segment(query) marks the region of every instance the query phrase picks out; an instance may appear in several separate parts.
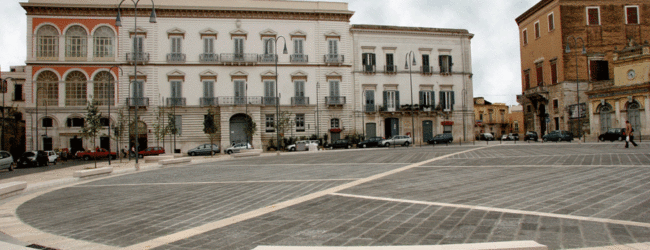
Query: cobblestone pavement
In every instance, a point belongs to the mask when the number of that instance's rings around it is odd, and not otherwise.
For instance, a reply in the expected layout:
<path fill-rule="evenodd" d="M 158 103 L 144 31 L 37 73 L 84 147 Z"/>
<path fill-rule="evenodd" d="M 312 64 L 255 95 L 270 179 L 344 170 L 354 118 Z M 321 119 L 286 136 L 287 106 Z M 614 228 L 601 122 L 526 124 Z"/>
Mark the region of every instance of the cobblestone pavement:
<path fill-rule="evenodd" d="M 36 197 L 17 208 L 17 215 L 25 223 L 39 230 L 74 239 L 130 249 L 140 249 L 145 246 L 176 250 L 199 249 L 251 249 L 260 245 L 345 246 L 396 245 L 425 245 L 523 240 L 534 240 L 553 249 L 604 246 L 650 241 L 650 157 L 647 144 L 627 150 L 616 144 L 533 143 L 484 147 L 476 146 L 446 146 L 365 150 L 343 150 L 330 152 L 241 159 L 162 169 L 113 177 L 56 190 Z"/>

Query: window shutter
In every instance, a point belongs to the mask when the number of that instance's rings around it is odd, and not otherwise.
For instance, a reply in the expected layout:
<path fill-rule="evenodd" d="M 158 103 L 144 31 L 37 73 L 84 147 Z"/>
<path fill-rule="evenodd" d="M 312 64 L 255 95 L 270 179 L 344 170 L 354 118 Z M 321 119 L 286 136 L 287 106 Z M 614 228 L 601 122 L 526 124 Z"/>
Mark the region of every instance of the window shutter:
<path fill-rule="evenodd" d="M 445 110 L 444 109 L 446 108 L 445 101 L 445 93 L 444 91 L 440 91 L 439 93 L 440 105 L 441 109 Z"/>
<path fill-rule="evenodd" d="M 433 107 L 431 108 L 435 108 L 435 92 L 431 91 L 429 92 L 430 96 L 429 94 L 430 101 L 429 104 Z"/>
<path fill-rule="evenodd" d="M 452 60 L 452 56 L 448 56 L 449 66 L 449 73 L 453 72 L 452 71 L 453 62 Z"/>
<path fill-rule="evenodd" d="M 363 66 L 368 65 L 368 53 L 363 53 L 362 58 L 362 64 L 365 65 Z"/>
<path fill-rule="evenodd" d="M 424 91 L 419 91 L 419 105 L 422 106 L 425 104 L 425 100 L 424 100 L 425 98 Z"/>
<path fill-rule="evenodd" d="M 395 102 L 396 110 L 400 110 L 400 100 L 399 102 L 400 98 L 399 91 L 395 91 Z"/>
<path fill-rule="evenodd" d="M 376 65 L 376 58 L 374 53 L 370 54 L 371 56 L 371 65 Z"/>
<path fill-rule="evenodd" d="M 387 91 L 383 91 L 383 106 L 386 107 L 387 107 L 388 101 L 388 95 Z"/>
<path fill-rule="evenodd" d="M 455 95 L 454 91 L 452 91 L 448 92 L 450 93 L 450 108 L 453 112 L 454 108 L 455 100 Z"/>
<path fill-rule="evenodd" d="M 440 72 L 443 73 L 445 72 L 445 68 L 443 66 L 443 56 L 441 55 L 439 55 L 439 62 Z"/>

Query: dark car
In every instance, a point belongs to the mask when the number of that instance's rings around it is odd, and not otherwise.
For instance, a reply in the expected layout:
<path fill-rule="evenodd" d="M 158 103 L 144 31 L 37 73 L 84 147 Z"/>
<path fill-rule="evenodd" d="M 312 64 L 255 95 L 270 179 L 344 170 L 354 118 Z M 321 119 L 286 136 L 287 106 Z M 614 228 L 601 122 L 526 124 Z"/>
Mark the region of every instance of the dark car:
<path fill-rule="evenodd" d="M 477 138 L 478 140 L 491 141 L 495 140 L 494 136 L 492 134 L 488 133 L 481 133 Z"/>
<path fill-rule="evenodd" d="M 609 128 L 608 131 L 602 134 L 598 137 L 600 141 L 604 141 L 607 140 L 612 141 L 612 142 L 616 140 L 621 141 L 625 140 L 626 136 L 625 135 L 625 128 Z"/>
<path fill-rule="evenodd" d="M 527 131 L 524 137 L 524 141 L 532 140 L 533 141 L 538 141 L 539 137 L 537 133 L 538 132 L 532 131 Z"/>
<path fill-rule="evenodd" d="M 201 155 L 213 155 L 217 153 L 220 153 L 220 149 L 218 145 L 214 144 L 206 144 L 202 144 L 192 149 L 188 150 L 188 155 L 192 156 Z"/>
<path fill-rule="evenodd" d="M 441 134 L 438 134 L 428 141 L 429 144 L 436 144 L 447 143 L 451 143 L 453 140 L 453 135 L 449 133 L 445 133 Z"/>
<path fill-rule="evenodd" d="M 47 166 L 49 161 L 48 156 L 46 152 L 41 150 L 37 150 L 39 151 L 28 151 L 24 153 L 23 154 L 17 161 L 18 166 L 22 167 L 39 166 Z"/>
<path fill-rule="evenodd" d="M 359 148 L 375 147 L 379 146 L 379 142 L 384 139 L 381 137 L 372 137 L 359 143 L 357 145 L 358 149 Z"/>
<path fill-rule="evenodd" d="M 352 145 L 349 140 L 345 139 L 340 139 L 330 144 L 329 147 L 330 149 L 339 148 L 345 148 L 349 149 L 352 148 Z"/>
<path fill-rule="evenodd" d="M 550 133 L 545 135 L 542 137 L 543 141 L 566 141 L 571 142 L 573 139 L 573 135 L 571 132 L 567 131 L 559 130 L 555 130 Z"/>

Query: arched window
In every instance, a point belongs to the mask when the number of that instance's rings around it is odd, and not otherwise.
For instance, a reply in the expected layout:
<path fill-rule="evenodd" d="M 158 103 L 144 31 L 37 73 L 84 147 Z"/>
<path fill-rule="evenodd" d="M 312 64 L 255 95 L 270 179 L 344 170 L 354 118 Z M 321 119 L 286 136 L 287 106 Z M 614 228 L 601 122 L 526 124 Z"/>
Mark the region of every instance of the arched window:
<path fill-rule="evenodd" d="M 115 34 L 111 28 L 103 26 L 99 28 L 95 31 L 93 35 L 94 41 L 94 58 L 99 59 L 114 59 L 114 40 Z"/>
<path fill-rule="evenodd" d="M 115 89 L 114 90 L 115 82 L 113 76 L 108 72 L 104 71 L 99 73 L 94 77 L 93 82 L 94 89 L 93 94 L 93 98 L 97 101 L 99 105 L 109 105 L 109 100 L 111 105 L 114 105 Z"/>
<path fill-rule="evenodd" d="M 640 113 L 639 108 L 640 110 L 640 105 L 638 102 L 634 101 L 630 103 L 629 102 L 627 109 L 628 120 L 635 132 L 636 131 L 641 131 L 641 124 Z"/>
<path fill-rule="evenodd" d="M 53 127 L 53 119 L 48 117 L 42 119 L 42 127 Z"/>
<path fill-rule="evenodd" d="M 58 106 L 59 93 L 58 92 L 58 84 L 59 80 L 57 75 L 50 71 L 44 71 L 39 74 L 36 80 L 37 86 L 37 105 Z"/>
<path fill-rule="evenodd" d="M 608 129 L 612 127 L 612 120 L 611 122 L 612 110 L 613 110 L 611 105 L 606 103 L 605 105 L 601 105 L 599 113 L 600 113 L 600 119 L 601 133 L 604 133 L 608 131 Z"/>
<path fill-rule="evenodd" d="M 87 80 L 85 76 L 82 72 L 76 71 L 72 71 L 74 72 L 69 73 L 65 79 L 66 83 L 66 88 L 65 86 L 66 94 L 66 106 L 85 106 L 87 103 Z"/>
<path fill-rule="evenodd" d="M 85 29 L 80 26 L 72 26 L 67 30 L 65 35 L 66 39 L 66 59 L 78 60 L 85 59 L 87 54 L 87 34 Z"/>
<path fill-rule="evenodd" d="M 46 25 L 41 27 L 40 27 L 36 33 L 36 56 L 38 60 L 57 60 L 59 55 L 59 49 L 58 51 L 59 43 L 59 34 L 57 29 L 50 25 Z"/>

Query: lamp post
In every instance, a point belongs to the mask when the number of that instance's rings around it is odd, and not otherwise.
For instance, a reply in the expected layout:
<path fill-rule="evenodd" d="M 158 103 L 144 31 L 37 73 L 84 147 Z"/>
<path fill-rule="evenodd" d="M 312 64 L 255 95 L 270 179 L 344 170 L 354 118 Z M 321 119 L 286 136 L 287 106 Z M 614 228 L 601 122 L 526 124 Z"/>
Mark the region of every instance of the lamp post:
<path fill-rule="evenodd" d="M 316 94 L 316 131 L 317 139 L 320 138 L 320 133 L 319 135 L 320 129 L 319 131 L 320 126 L 319 121 L 319 82 L 317 82 Z"/>
<path fill-rule="evenodd" d="M 278 93 L 278 60 L 279 58 L 277 52 L 277 42 L 281 37 L 284 41 L 284 45 L 283 54 L 288 54 L 288 52 L 286 44 L 286 39 L 282 36 L 278 36 L 272 41 L 274 41 L 275 53 L 275 76 L 276 80 L 275 85 L 276 98 L 275 102 L 276 106 L 276 126 L 277 148 L 277 155 L 279 155 L 280 144 L 279 125 L 280 120 L 279 113 L 279 103 L 280 99 Z M 267 40 L 267 43 L 271 41 L 273 40 Z"/>
<path fill-rule="evenodd" d="M 463 141 L 466 141 L 466 129 L 465 125 L 466 107 L 466 99 L 467 91 L 464 87 L 462 91 L 463 99 L 462 97 L 463 103 L 462 119 L 463 123 Z"/>
<path fill-rule="evenodd" d="M 136 170 L 139 170 L 138 159 L 138 154 L 139 150 L 138 148 L 139 134 L 138 111 L 139 107 L 139 103 L 142 98 L 138 97 L 134 97 L 135 100 L 134 123 L 136 133 L 135 134 L 135 166 Z M 140 55 L 139 46 L 134 44 L 133 48 L 134 62 L 134 84 L 137 84 L 138 80 L 137 70 L 138 60 Z M 135 33 L 134 38 L 134 42 L 137 41 L 137 34 L 138 36 L 137 27 L 137 8 L 140 0 L 130 0 L 134 5 L 134 31 Z M 122 0 L 118 6 L 118 12 L 115 23 L 116 27 L 122 27 L 121 20 L 121 13 L 120 8 L 122 4 L 126 0 Z M 156 17 L 154 1 L 151 0 L 152 4 L 152 9 L 150 18 L 149 23 L 156 23 Z"/>
<path fill-rule="evenodd" d="M 2 131 L 1 136 L 2 136 L 1 140 L 1 144 L 0 148 L 2 148 L 2 150 L 5 150 L 5 132 L 4 134 L 5 128 L 5 118 L 6 120 L 5 113 L 5 96 L 7 92 L 7 88 L 8 82 L 9 79 L 14 80 L 14 78 L 10 77 L 8 77 L 4 79 L 0 79 L 0 81 L 2 84 L 2 91 L 3 95 L 2 104 Z"/>
<path fill-rule="evenodd" d="M 406 54 L 405 59 L 405 69 L 409 69 L 410 85 L 411 106 L 412 126 L 412 133 L 413 143 L 415 143 L 415 139 L 414 118 L 414 105 L 413 98 L 412 77 L 412 67 L 416 65 L 415 54 L 412 50 Z M 412 58 L 412 62 L 409 66 L 409 62 Z"/>
<path fill-rule="evenodd" d="M 40 100 L 39 97 L 39 92 L 44 88 L 47 94 L 47 88 L 44 86 L 39 86 L 41 87 L 37 87 L 36 96 L 36 121 L 35 125 L 36 129 L 36 150 L 39 150 L 39 138 L 40 136 L 38 130 L 38 122 L 39 124 L 38 115 L 38 104 Z M 50 104 L 46 101 L 48 100 L 46 97 L 45 111 L 45 115 L 47 118 L 47 106 Z M 46 136 L 47 134 L 47 126 L 46 128 Z"/>
<path fill-rule="evenodd" d="M 576 82 L 577 86 L 576 87 L 577 91 L 576 94 L 577 102 L 576 106 L 578 115 L 578 139 L 581 135 L 581 131 L 582 129 L 581 118 L 580 105 L 579 90 L 578 59 L 578 55 L 576 50 L 575 60 L 576 58 Z M 567 43 L 565 51 L 567 54 L 571 52 L 570 47 L 570 43 L 572 38 L 573 40 L 573 47 L 577 49 L 577 41 L 580 40 L 582 44 L 582 54 L 586 54 L 585 42 L 584 41 L 581 37 L 575 37 L 571 35 L 567 37 Z"/>
<path fill-rule="evenodd" d="M 112 76 L 110 79 L 109 77 L 109 81 L 108 92 L 109 90 L 108 97 L 108 124 L 109 122 L 108 129 L 108 138 L 109 138 L 108 142 L 109 146 L 108 150 L 110 155 L 111 147 L 111 142 L 110 144 L 111 136 L 111 107 L 114 103 L 114 99 L 113 94 L 114 86 L 111 82 Z M 118 68 L 123 75 L 123 69 L 119 66 L 113 66 L 109 68 L 109 74 L 112 72 L 113 68 Z M 108 164 L 111 165 L 111 158 L 109 154 L 108 160 Z M 119 155 L 119 149 L 117 149 L 115 153 Z"/>

